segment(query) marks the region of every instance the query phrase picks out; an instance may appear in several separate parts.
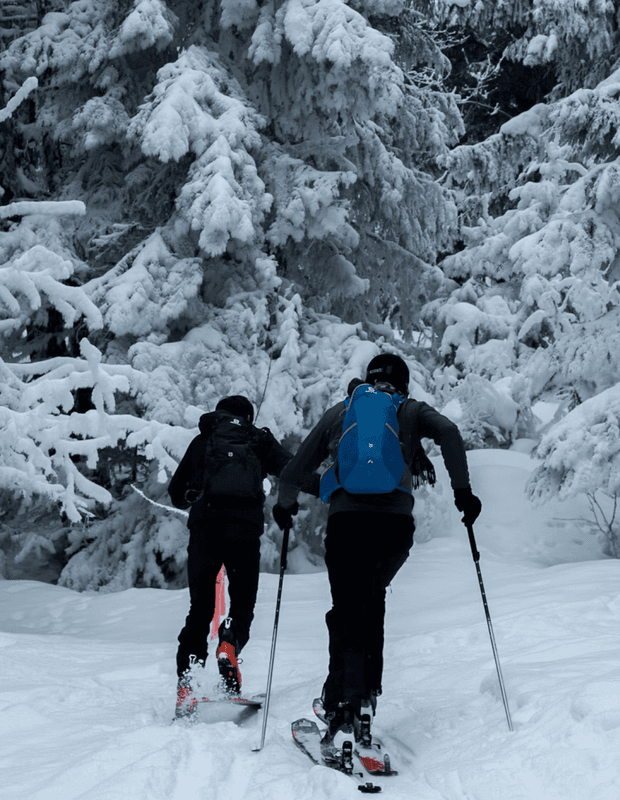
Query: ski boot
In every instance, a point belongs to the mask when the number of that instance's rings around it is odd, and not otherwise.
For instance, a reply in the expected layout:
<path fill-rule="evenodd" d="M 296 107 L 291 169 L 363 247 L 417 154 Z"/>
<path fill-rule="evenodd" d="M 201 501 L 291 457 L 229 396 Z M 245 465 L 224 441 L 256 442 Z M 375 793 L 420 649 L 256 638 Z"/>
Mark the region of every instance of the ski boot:
<path fill-rule="evenodd" d="M 190 658 L 190 667 L 178 678 L 177 689 L 177 696 L 175 712 L 175 720 L 183 719 L 190 720 L 194 718 L 198 701 L 195 694 L 196 670 L 205 668 L 205 660 L 199 659 L 192 655 Z"/>
<path fill-rule="evenodd" d="M 239 695 L 241 691 L 242 679 L 241 673 L 239 667 L 240 659 L 237 658 L 236 640 L 231 629 L 231 621 L 228 617 L 220 626 L 219 633 L 220 643 L 217 650 L 217 655 L 218 667 L 221 678 L 221 688 L 228 696 Z"/>
<path fill-rule="evenodd" d="M 175 712 L 175 720 L 185 719 L 189 721 L 194 718 L 196 712 L 197 700 L 194 694 L 189 675 L 187 673 L 178 679 L 177 690 L 177 696 Z"/>
<path fill-rule="evenodd" d="M 340 703 L 336 708 L 326 713 L 328 727 L 321 741 L 321 753 L 326 762 L 347 774 L 351 774 L 353 770 L 353 753 L 355 742 L 356 715 L 352 707 L 346 703 Z"/>
<path fill-rule="evenodd" d="M 376 712 L 377 699 L 378 691 L 372 691 L 367 698 L 362 701 L 360 710 L 359 723 L 359 727 L 356 733 L 356 739 L 363 748 L 370 748 L 372 745 L 371 727 L 373 718 Z"/>

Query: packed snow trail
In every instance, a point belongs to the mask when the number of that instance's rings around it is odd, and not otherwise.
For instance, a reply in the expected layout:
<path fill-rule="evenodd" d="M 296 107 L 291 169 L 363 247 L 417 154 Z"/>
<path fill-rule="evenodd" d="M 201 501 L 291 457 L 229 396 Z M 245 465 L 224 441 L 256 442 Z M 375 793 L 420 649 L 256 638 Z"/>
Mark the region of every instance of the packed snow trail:
<path fill-rule="evenodd" d="M 395 800 L 617 800 L 620 796 L 620 562 L 602 558 L 593 537 L 569 520 L 585 513 L 577 504 L 533 509 L 520 493 L 532 463 L 519 453 L 485 451 L 469 454 L 473 484 L 486 505 L 476 529 L 484 579 L 515 729 L 508 732 L 467 534 L 455 515 L 441 536 L 415 545 L 409 560 L 394 581 L 387 603 L 384 689 L 375 724 L 400 773 L 382 794 Z M 260 712 L 240 728 L 231 722 L 191 726 L 173 724 L 176 638 L 187 612 L 188 592 L 135 589 L 114 594 L 79 594 L 61 587 L 30 581 L 0 581 L 0 783 L 2 800 L 283 800 L 360 799 L 351 778 L 319 766 L 313 767 L 291 741 L 291 720 L 312 716 L 311 704 L 326 675 L 327 643 L 324 615 L 329 607 L 329 588 L 325 572 L 285 576 L 273 688 L 265 748 L 254 754 L 262 723 Z M 243 654 L 244 691 L 250 694 L 265 690 L 278 575 L 262 574 L 252 638 Z M 218 677 L 214 658 L 206 666 L 214 684 Z"/>

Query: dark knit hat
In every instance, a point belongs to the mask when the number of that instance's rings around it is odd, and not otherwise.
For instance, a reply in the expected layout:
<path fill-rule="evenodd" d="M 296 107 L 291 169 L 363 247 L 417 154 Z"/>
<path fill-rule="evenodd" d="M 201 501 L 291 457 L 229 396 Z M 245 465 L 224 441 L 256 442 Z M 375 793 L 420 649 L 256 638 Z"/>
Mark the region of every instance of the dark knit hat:
<path fill-rule="evenodd" d="M 397 391 L 404 395 L 408 395 L 409 375 L 409 370 L 404 360 L 399 356 L 387 353 L 381 354 L 373 358 L 368 365 L 366 375 L 366 382 L 371 383 L 373 385 L 379 382 L 386 382 L 392 384 Z"/>
<path fill-rule="evenodd" d="M 252 422 L 254 418 L 254 410 L 250 401 L 245 397 L 241 395 L 233 395 L 235 396 L 226 397 L 220 400 L 216 406 L 216 410 L 227 412 L 246 419 Z"/>

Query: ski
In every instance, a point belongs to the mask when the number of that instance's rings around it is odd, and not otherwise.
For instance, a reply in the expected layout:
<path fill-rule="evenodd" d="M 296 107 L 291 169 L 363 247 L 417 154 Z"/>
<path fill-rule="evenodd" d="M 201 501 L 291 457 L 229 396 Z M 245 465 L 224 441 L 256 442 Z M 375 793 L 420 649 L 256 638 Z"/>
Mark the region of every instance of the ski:
<path fill-rule="evenodd" d="M 250 697 L 236 696 L 217 697 L 210 698 L 205 696 L 196 698 L 193 710 L 185 719 L 191 723 L 202 723 L 213 724 L 218 722 L 231 721 L 240 725 L 253 716 L 262 706 L 265 697 L 264 693 Z"/>
<path fill-rule="evenodd" d="M 299 748 L 315 764 L 334 769 L 356 780 L 358 784 L 358 790 L 364 793 L 379 793 L 382 789 L 378 785 L 365 781 L 365 776 L 363 772 L 355 770 L 354 754 L 350 743 L 346 742 L 340 759 L 336 758 L 332 759 L 325 758 L 321 749 L 322 734 L 316 722 L 303 718 L 292 723 L 291 730 L 294 742 Z"/>
<path fill-rule="evenodd" d="M 382 743 L 375 737 L 374 742 L 370 732 L 370 717 L 366 714 L 362 716 L 359 738 L 353 751 L 366 771 L 372 776 L 394 776 L 398 774 L 397 770 L 392 768 L 389 755 L 383 752 Z M 326 723 L 325 715 L 321 698 L 316 698 L 313 702 L 313 711 L 321 722 Z"/>

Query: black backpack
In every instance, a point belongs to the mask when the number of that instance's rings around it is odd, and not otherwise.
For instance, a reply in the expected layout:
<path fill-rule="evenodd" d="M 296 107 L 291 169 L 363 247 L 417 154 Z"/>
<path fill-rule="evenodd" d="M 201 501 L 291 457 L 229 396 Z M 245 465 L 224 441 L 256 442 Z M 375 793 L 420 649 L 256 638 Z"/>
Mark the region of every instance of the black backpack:
<path fill-rule="evenodd" d="M 263 468 L 258 454 L 261 443 L 260 431 L 249 422 L 228 412 L 214 412 L 210 431 L 206 437 L 204 457 L 204 496 L 229 496 L 259 500 L 263 500 Z"/>

